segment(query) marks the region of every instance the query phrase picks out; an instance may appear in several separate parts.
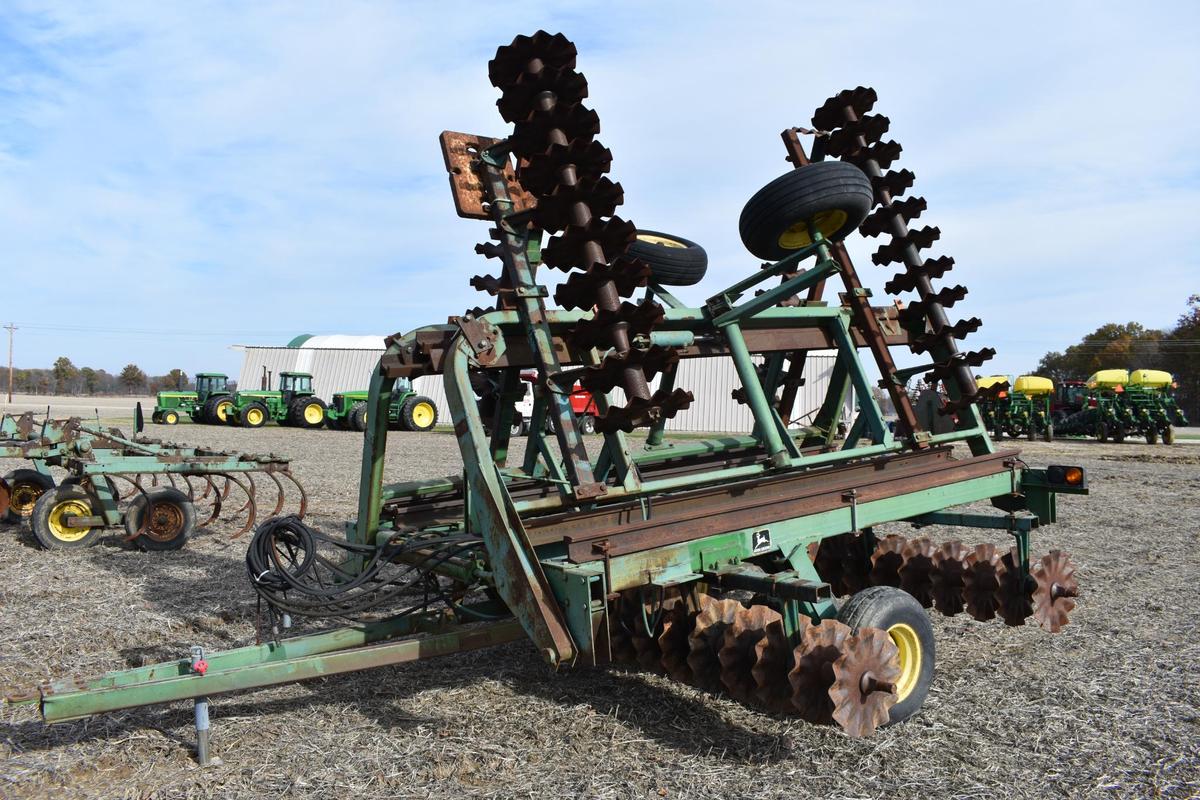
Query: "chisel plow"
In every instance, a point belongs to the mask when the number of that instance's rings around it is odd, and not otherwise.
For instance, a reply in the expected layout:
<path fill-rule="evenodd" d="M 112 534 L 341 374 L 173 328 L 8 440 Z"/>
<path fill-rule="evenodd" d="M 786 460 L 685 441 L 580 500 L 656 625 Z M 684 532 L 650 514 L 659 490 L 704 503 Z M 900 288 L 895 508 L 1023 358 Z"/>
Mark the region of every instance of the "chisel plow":
<path fill-rule="evenodd" d="M 38 420 L 31 411 L 19 416 L 6 415 L 0 419 L 0 457 L 29 460 L 33 468 L 13 470 L 0 483 L 0 514 L 15 522 L 27 519 L 38 543 L 47 549 L 76 548 L 95 544 L 104 528 L 124 525 L 127 539 L 147 551 L 182 548 L 195 529 L 213 525 L 236 526 L 234 537 L 247 533 L 261 517 L 277 515 L 290 507 L 301 518 L 307 512 L 307 492 L 290 472 L 288 461 L 274 455 L 240 454 L 167 443 L 145 437 L 126 437 L 119 429 L 89 424 L 78 418 Z M 49 467 L 65 468 L 68 476 L 57 486 Z"/>
<path fill-rule="evenodd" d="M 746 277 L 689 308 L 666 287 L 694 284 L 704 272 L 704 250 L 686 238 L 644 230 L 615 215 L 624 191 L 608 176 L 613 156 L 601 143 L 572 42 L 540 31 L 500 48 L 488 68 L 510 134 L 496 138 L 444 131 L 440 139 L 458 214 L 491 222 L 490 239 L 475 251 L 502 264 L 500 273 L 471 279 L 495 304 L 389 339 L 371 383 L 357 519 L 337 538 L 285 517 L 259 525 L 246 556 L 248 573 L 278 635 L 296 616 L 355 618 L 351 626 L 214 654 L 199 650 L 176 662 L 82 682 L 53 682 L 31 695 L 49 721 L 174 699 L 195 698 L 204 757 L 208 695 L 378 666 L 527 638 L 554 668 L 626 662 L 781 713 L 838 725 L 858 737 L 917 713 L 934 677 L 933 629 L 927 609 L 1019 625 L 1032 618 L 1053 632 L 1065 626 L 1079 589 L 1065 553 L 1031 554 L 1032 532 L 1056 519 L 1058 493 L 1086 494 L 1086 477 L 1079 467 L 1030 468 L 1015 450 L 997 451 L 981 422 L 974 371 L 993 351 L 961 351 L 957 343 L 981 326 L 977 318 L 951 322 L 947 311 L 966 296 L 966 288 L 934 286 L 954 265 L 948 257 L 923 257 L 939 230 L 908 226 L 927 209 L 924 198 L 905 198 L 913 173 L 889 170 L 900 152 L 869 88 L 842 91 L 819 106 L 809 127 L 782 132 L 790 168 L 749 199 L 738 222 L 742 240 L 757 262 Z M 441 374 L 463 461 L 462 474 L 399 484 L 384 482 L 388 399 L 395 382 Z M 675 385 L 679 363 L 696 358 L 729 359 L 738 378 L 730 388 L 755 421 L 743 435 L 671 440 L 666 425 L 703 399 Z M 913 302 L 875 307 L 841 240 L 854 234 L 890 237 L 872 257 L 877 265 L 901 265 L 886 290 L 915 295 Z M 904 387 L 915 376 L 944 385 L 952 429 L 936 434 L 921 428 Z M 1005 547 L 875 533 L 886 522 L 985 529 L 1007 539 Z M 796 407 L 809 351 L 837 352 L 825 399 L 814 413 Z M 598 439 L 585 441 L 569 398 L 577 382 L 593 394 Z M 522 373 L 536 373 L 532 418 L 521 450 L 512 437 L 515 404 L 525 395 Z M 897 369 L 890 348 L 905 345 L 922 360 L 916 367 Z M 894 431 L 884 420 L 873 388 L 891 396 L 898 418 Z M 485 421 L 473 387 L 492 386 Z M 545 267 L 565 273 L 550 299 Z M 991 512 L 952 510 L 973 503 L 991 504 Z M 828 281 L 840 284 L 834 303 L 824 298 Z M 856 414 L 841 419 L 851 395 Z"/>

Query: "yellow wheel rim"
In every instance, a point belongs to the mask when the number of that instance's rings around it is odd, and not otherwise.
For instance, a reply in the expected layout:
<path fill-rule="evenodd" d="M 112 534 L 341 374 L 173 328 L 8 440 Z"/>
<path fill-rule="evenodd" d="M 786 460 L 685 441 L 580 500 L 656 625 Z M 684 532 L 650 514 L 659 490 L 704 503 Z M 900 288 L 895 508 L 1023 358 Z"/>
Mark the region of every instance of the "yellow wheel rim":
<path fill-rule="evenodd" d="M 247 420 L 250 424 L 255 426 L 259 425 L 263 422 L 264 418 L 263 412 L 256 408 L 254 409 L 249 409 L 246 413 Z"/>
<path fill-rule="evenodd" d="M 66 518 L 68 515 L 75 516 L 91 516 L 91 508 L 86 501 L 78 499 L 69 499 L 61 502 L 54 506 L 48 517 L 48 526 L 53 536 L 60 541 L 73 542 L 83 539 L 91 530 L 91 526 L 81 527 L 68 527 Z"/>
<path fill-rule="evenodd" d="M 224 422 L 227 420 L 228 413 L 232 407 L 232 402 L 221 402 L 216 405 L 215 414 L 219 421 Z"/>
<path fill-rule="evenodd" d="M 365 426 L 368 422 L 368 412 L 364 410 L 362 417 L 362 420 Z"/>
<path fill-rule="evenodd" d="M 908 697 L 917 685 L 921 671 L 922 659 L 922 649 L 918 635 L 914 628 L 904 623 L 899 623 L 888 628 L 887 632 L 898 650 L 898 659 L 901 672 L 896 684 L 897 702 L 902 702 Z"/>
<path fill-rule="evenodd" d="M 10 509 L 24 517 L 28 517 L 37 501 L 44 491 L 39 485 L 26 483 L 17 483 L 11 488 Z"/>
<path fill-rule="evenodd" d="M 673 248 L 682 249 L 686 249 L 687 245 L 676 240 L 665 237 L 650 234 L 638 233 L 636 236 L 637 240 L 648 243 Z"/>
<path fill-rule="evenodd" d="M 166 424 L 172 425 L 178 423 L 178 416 L 173 412 L 168 412 L 165 416 L 165 420 Z"/>
<path fill-rule="evenodd" d="M 430 427 L 433 423 L 434 417 L 434 407 L 429 403 L 425 402 L 421 402 L 414 407 L 412 416 L 415 427 L 422 429 Z"/>
<path fill-rule="evenodd" d="M 324 413 L 322 407 L 316 403 L 308 404 L 304 409 L 303 416 L 306 423 L 311 425 L 315 425 L 321 423 L 324 417 Z"/>
<path fill-rule="evenodd" d="M 847 214 L 839 209 L 828 211 L 820 212 L 810 220 L 796 222 L 785 230 L 778 240 L 778 244 L 785 249 L 794 250 L 809 246 L 812 242 L 810 235 L 810 222 L 814 224 L 823 237 L 827 237 L 839 230 L 845 223 L 847 219 Z"/>

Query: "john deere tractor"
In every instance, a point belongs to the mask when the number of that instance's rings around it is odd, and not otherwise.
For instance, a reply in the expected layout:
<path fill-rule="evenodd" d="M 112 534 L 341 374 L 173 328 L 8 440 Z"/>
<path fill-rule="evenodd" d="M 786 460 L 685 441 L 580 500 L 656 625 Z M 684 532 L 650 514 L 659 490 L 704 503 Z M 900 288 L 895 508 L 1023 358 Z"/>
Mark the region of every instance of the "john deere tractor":
<path fill-rule="evenodd" d="M 237 391 L 231 398 L 232 404 L 226 415 L 226 423 L 251 428 L 258 428 L 273 420 L 282 425 L 304 428 L 319 428 L 325 423 L 326 403 L 313 393 L 311 374 L 298 372 L 280 372 L 279 377 L 279 390 L 267 390 Z"/>
<path fill-rule="evenodd" d="M 228 386 L 228 376 L 220 373 L 199 373 L 196 377 L 196 391 L 161 391 L 157 393 L 156 405 L 152 414 L 152 422 L 173 425 L 178 423 L 182 414 L 186 414 L 196 423 L 218 424 L 225 422 L 228 411 L 232 404 L 231 392 Z"/>
<path fill-rule="evenodd" d="M 419 432 L 431 430 L 437 422 L 437 406 L 430 398 L 416 394 L 409 379 L 399 379 L 393 388 L 388 407 L 389 429 Z M 343 392 L 334 394 L 331 403 L 326 412 L 326 419 L 329 427 L 338 430 L 366 431 L 368 390 Z"/>

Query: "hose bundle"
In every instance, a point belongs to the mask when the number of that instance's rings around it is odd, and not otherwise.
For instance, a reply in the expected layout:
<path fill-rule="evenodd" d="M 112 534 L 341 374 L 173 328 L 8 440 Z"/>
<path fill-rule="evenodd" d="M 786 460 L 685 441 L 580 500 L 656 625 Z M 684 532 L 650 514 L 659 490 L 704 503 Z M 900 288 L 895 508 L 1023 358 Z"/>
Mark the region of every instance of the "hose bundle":
<path fill-rule="evenodd" d="M 408 604 L 391 616 L 402 616 L 424 609 L 438 599 L 449 601 L 432 569 L 458 553 L 481 545 L 480 538 L 464 534 L 423 536 L 391 541 L 383 545 L 357 544 L 323 534 L 304 524 L 296 515 L 268 519 L 257 527 L 247 550 L 246 563 L 250 580 L 261 602 L 265 602 L 272 612 L 307 617 L 357 618 L 382 607 L 399 602 Z M 413 563 L 396 563 L 401 556 L 417 551 L 429 551 L 425 557 Z M 361 561 L 361 569 L 351 569 L 347 562 Z"/>

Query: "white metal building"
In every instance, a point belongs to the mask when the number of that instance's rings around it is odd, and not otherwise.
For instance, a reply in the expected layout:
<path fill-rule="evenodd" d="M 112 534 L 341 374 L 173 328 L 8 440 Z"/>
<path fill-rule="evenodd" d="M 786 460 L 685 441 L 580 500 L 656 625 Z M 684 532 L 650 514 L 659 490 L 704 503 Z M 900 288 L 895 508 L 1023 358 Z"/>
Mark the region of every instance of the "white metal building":
<path fill-rule="evenodd" d="M 286 346 L 240 346 L 245 355 L 237 386 L 248 389 L 258 388 L 264 376 L 269 374 L 272 387 L 277 386 L 279 371 L 311 372 L 316 393 L 328 402 L 335 392 L 368 389 L 371 375 L 383 351 L 383 336 L 299 336 Z M 740 385 L 731 358 L 700 358 L 681 361 L 675 386 L 691 391 L 696 398 L 691 407 L 669 422 L 666 429 L 681 431 L 748 432 L 754 423 L 749 409 L 730 398 L 732 389 Z M 815 414 L 825 396 L 835 359 L 834 351 L 810 352 L 806 365 L 806 380 L 798 394 L 795 418 L 801 422 Z M 416 390 L 434 400 L 439 410 L 439 420 L 444 423 L 451 420 L 441 376 L 425 376 L 414 381 Z M 850 396 L 842 418 L 851 420 L 855 411 L 854 399 Z"/>

